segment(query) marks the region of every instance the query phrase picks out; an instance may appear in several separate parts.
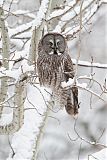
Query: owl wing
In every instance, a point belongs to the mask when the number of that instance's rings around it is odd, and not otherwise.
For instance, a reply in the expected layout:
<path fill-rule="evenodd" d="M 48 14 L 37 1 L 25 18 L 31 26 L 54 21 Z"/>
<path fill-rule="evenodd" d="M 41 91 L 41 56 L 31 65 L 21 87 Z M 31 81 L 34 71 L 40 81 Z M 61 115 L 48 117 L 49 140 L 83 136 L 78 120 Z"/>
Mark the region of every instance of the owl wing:
<path fill-rule="evenodd" d="M 75 86 L 74 86 L 70 89 L 68 89 L 67 94 L 68 92 L 67 105 L 66 103 L 65 108 L 68 114 L 69 113 L 71 115 L 76 115 L 78 112 L 79 105 L 78 104 L 78 88 Z M 74 76 L 75 73 L 74 72 L 73 64 L 71 59 L 69 55 L 67 55 L 67 57 L 64 62 L 64 75 L 66 83 L 69 79 L 70 78 L 72 78 L 73 80 Z"/>
<path fill-rule="evenodd" d="M 66 82 L 70 79 L 68 78 L 72 78 L 73 80 L 74 76 L 74 70 L 72 61 L 69 55 L 67 53 L 67 55 L 64 61 L 64 74 L 65 80 Z"/>
<path fill-rule="evenodd" d="M 38 77 L 39 79 L 40 85 L 43 85 L 43 80 L 44 82 L 43 76 L 44 78 L 43 73 L 43 65 L 42 65 L 44 60 L 43 56 L 43 52 L 41 40 L 40 39 L 38 46 L 38 51 L 37 64 Z"/>

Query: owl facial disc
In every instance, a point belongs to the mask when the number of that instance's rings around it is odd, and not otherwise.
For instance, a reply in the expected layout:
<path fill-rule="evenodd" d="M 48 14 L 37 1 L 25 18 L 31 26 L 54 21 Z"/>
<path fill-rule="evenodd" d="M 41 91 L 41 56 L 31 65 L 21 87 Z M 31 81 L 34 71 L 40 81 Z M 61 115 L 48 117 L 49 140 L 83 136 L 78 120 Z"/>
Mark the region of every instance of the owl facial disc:
<path fill-rule="evenodd" d="M 54 55 L 52 54 L 56 55 L 60 55 L 59 56 L 63 53 L 59 52 L 57 43 L 61 41 L 58 39 L 55 41 L 54 39 L 54 41 L 51 39 L 49 40 L 52 50 L 53 51 L 49 52 L 49 55 Z"/>

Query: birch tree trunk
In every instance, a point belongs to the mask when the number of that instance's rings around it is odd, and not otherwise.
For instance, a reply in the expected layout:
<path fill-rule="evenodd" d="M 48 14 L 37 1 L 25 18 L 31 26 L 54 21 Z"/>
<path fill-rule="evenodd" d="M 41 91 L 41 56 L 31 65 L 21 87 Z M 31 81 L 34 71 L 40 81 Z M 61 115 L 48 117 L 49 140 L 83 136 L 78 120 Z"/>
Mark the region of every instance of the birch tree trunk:
<path fill-rule="evenodd" d="M 9 48 L 9 41 L 8 30 L 5 24 L 4 17 L 4 12 L 1 6 L 0 8 L 0 26 L 2 41 L 2 52 L 3 66 L 5 69 L 9 69 L 9 61 L 8 63 L 9 57 L 9 51 L 10 53 Z M 6 97 L 7 97 L 8 83 L 7 84 L 8 78 L 3 78 L 1 79 L 0 94 L 0 103 L 4 101 L 5 101 Z M 3 108 L 3 106 L 0 106 L 0 119 L 2 114 Z"/>
<path fill-rule="evenodd" d="M 13 103 L 14 103 L 13 108 L 13 118 L 11 123 L 7 124 L 0 125 L 0 133 L 1 135 L 8 134 L 12 134 L 18 131 L 22 126 L 24 122 L 24 103 L 26 96 L 25 91 L 25 87 L 23 81 L 22 83 L 18 82 L 17 83 L 15 86 L 14 91 L 14 96 L 13 100 L 14 98 Z"/>
<path fill-rule="evenodd" d="M 20 82 L 21 79 L 19 77 L 19 81 L 16 83 L 14 93 L 14 98 L 11 99 L 14 101 L 14 105 L 9 107 L 13 107 L 13 119 L 11 123 L 7 124 L 6 124 L 3 122 L 1 122 L 0 127 L 0 134 L 12 134 L 17 131 L 19 130 L 23 123 L 24 111 L 24 107 L 25 93 L 25 87 L 23 82 Z M 9 70 L 9 61 L 10 53 L 9 44 L 10 42 L 8 33 L 8 29 L 5 24 L 4 12 L 2 7 L 0 7 L 0 24 L 2 40 L 2 51 L 3 67 L 7 70 Z M 1 78 L 0 95 L 0 119 L 2 115 L 2 120 L 3 118 L 3 109 L 7 103 L 8 101 L 8 95 L 7 90 L 8 92 L 8 82 L 10 79 L 13 83 L 13 79 L 9 78 L 6 76 Z"/>

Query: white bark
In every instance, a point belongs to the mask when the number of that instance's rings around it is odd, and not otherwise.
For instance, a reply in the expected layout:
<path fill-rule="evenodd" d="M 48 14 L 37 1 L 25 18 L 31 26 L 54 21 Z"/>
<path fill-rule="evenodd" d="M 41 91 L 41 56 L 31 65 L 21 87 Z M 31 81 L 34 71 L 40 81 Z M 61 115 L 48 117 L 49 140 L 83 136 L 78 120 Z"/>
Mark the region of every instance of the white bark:
<path fill-rule="evenodd" d="M 31 62 L 36 64 L 37 55 L 38 49 L 38 45 L 39 41 L 42 37 L 43 30 L 44 28 L 46 15 L 49 9 L 50 2 L 48 1 L 50 0 L 45 1 L 43 0 L 41 3 L 41 5 L 37 15 L 37 17 L 34 22 L 33 25 L 33 29 L 32 33 L 31 44 L 29 54 L 29 59 Z M 41 17 L 41 12 L 43 12 L 43 13 Z"/>
<path fill-rule="evenodd" d="M 17 131 L 22 126 L 23 122 L 23 103 L 24 105 L 23 99 L 25 99 L 24 90 L 24 86 L 18 82 L 17 83 L 15 86 L 15 91 L 13 111 L 13 119 L 11 123 L 10 124 L 6 124 L 0 125 L 0 134 L 11 134 Z M 4 13 L 3 9 L 0 6 L 0 24 L 1 28 L 2 42 L 2 53 L 3 63 L 3 67 L 7 69 L 8 71 L 9 67 L 9 51 L 10 53 L 9 48 L 9 41 L 8 30 L 5 24 Z M 1 80 L 0 97 L 0 102 L 1 104 L 4 103 L 3 105 L 0 105 L 0 117 L 1 117 L 3 109 L 5 103 L 5 99 L 9 96 L 7 95 L 8 85 L 8 77 L 2 77 Z M 2 117 L 3 119 L 3 116 Z"/>
<path fill-rule="evenodd" d="M 18 131 L 22 126 L 24 121 L 24 103 L 26 95 L 25 92 L 25 88 L 24 83 L 19 81 L 15 86 L 14 94 L 14 98 L 13 113 L 13 117 L 12 122 L 6 125 L 6 123 L 5 125 L 3 121 L 3 125 L 0 125 L 0 134 L 13 134 L 13 133 Z"/>
<path fill-rule="evenodd" d="M 53 12 L 55 12 L 53 11 L 58 9 L 56 8 L 62 6 L 66 5 L 66 4 L 65 0 L 60 0 L 56 1 L 54 0 L 50 0 L 50 4 L 49 8 L 50 8 L 48 11 L 48 13 L 46 19 L 47 20 L 48 20 L 48 18 L 51 14 Z M 54 19 L 51 21 L 47 21 L 47 25 L 48 32 L 52 32 L 57 24 L 58 24 L 59 20 L 59 18 L 58 20 L 56 15 L 55 19 Z"/>
<path fill-rule="evenodd" d="M 4 12 L 2 8 L 0 6 L 0 26 L 1 30 L 2 42 L 2 56 L 3 60 L 2 64 L 3 62 L 3 68 L 4 66 L 7 70 L 9 68 L 9 64 L 7 60 L 6 62 L 6 59 L 9 59 L 9 41 L 8 30 L 5 24 L 4 17 Z M 5 99 L 7 95 L 7 88 L 8 90 L 7 84 L 8 78 L 3 78 L 1 79 L 0 94 L 0 102 L 3 102 Z M 3 106 L 0 106 L 0 117 L 1 119 L 1 115 L 3 110 Z"/>

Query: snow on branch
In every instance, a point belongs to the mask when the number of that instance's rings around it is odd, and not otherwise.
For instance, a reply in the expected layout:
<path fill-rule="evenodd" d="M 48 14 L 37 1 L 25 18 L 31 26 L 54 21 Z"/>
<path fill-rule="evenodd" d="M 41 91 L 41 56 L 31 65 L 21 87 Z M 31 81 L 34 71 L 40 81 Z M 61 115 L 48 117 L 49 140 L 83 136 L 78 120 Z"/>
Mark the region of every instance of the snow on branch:
<path fill-rule="evenodd" d="M 37 17 L 35 15 L 28 10 L 18 10 L 13 12 L 12 13 L 12 14 L 17 16 L 20 15 L 26 16 L 30 18 L 35 19 Z M 36 10 L 35 10 L 31 12 L 36 12 Z"/>
<path fill-rule="evenodd" d="M 50 0 L 42 0 L 42 2 L 38 12 L 37 11 L 37 15 L 34 21 L 33 19 L 31 22 L 24 24 L 23 24 L 19 26 L 14 29 L 9 29 L 9 34 L 11 38 L 13 38 L 20 34 L 21 34 L 28 31 L 33 27 L 31 26 L 36 27 L 34 26 L 38 27 L 41 23 L 44 18 L 45 20 L 45 15 L 48 7 L 49 1 Z"/>
<path fill-rule="evenodd" d="M 42 35 L 42 33 L 44 25 L 45 19 L 47 15 L 47 13 L 49 9 L 50 4 L 51 0 L 49 3 L 49 0 L 42 0 L 41 5 L 37 14 L 37 19 L 36 17 L 33 23 L 32 31 L 31 44 L 29 52 L 29 61 L 30 59 L 32 63 L 35 62 L 36 62 L 38 47 L 39 40 L 41 39 Z M 35 65 L 35 69 L 36 71 L 36 67 Z M 29 64 L 31 64 L 30 62 Z M 36 66 L 36 63 L 35 64 Z"/>
<path fill-rule="evenodd" d="M 41 5 L 37 14 L 37 18 L 34 20 L 33 24 L 34 28 L 36 25 L 36 27 L 40 26 L 43 20 L 44 19 L 45 19 L 46 14 L 49 4 L 49 0 L 42 0 Z"/>
<path fill-rule="evenodd" d="M 3 71 L 3 68 L 0 69 L 0 79 L 2 79 L 4 77 L 12 78 L 15 82 L 16 84 L 17 82 L 17 81 L 21 78 L 19 77 L 25 74 L 25 76 L 28 72 L 30 75 L 30 72 L 34 71 L 34 66 L 33 65 L 31 66 L 27 65 L 26 61 L 23 61 L 23 64 L 16 70 L 5 70 L 5 67 Z"/>
<path fill-rule="evenodd" d="M 68 37 L 68 36 L 70 37 L 71 35 L 71 37 L 78 32 L 79 32 L 79 24 L 80 12 L 79 8 L 80 10 L 80 3 L 75 3 L 77 4 L 73 4 L 75 5 L 70 7 L 67 11 L 62 13 L 59 18 L 59 22 L 57 26 L 55 27 L 54 31 L 63 33 L 64 35 Z M 92 0 L 90 1 L 84 1 L 82 9 L 82 28 L 84 28 L 84 26 L 96 12 L 98 10 L 102 3 L 101 1 L 97 3 L 96 4 L 96 0 Z M 68 5 L 69 7 L 69 4 Z M 56 16 L 57 18 L 57 15 Z"/>
<path fill-rule="evenodd" d="M 104 103 L 107 103 L 107 100 L 106 99 L 104 99 L 101 97 L 101 94 L 96 93 L 96 92 L 92 91 L 90 88 L 87 87 L 87 83 L 78 83 L 78 81 L 76 80 L 76 87 L 78 87 L 79 89 L 81 89 L 90 93 L 99 99 L 102 100 Z M 75 85 L 75 79 L 71 79 L 70 77 L 69 80 L 67 83 L 66 82 L 62 82 L 62 86 L 63 88 L 68 89 L 68 88 L 72 88 Z M 91 80 L 91 78 L 88 77 L 87 76 L 83 76 L 82 78 L 80 77 L 80 78 L 78 77 L 78 80 L 80 79 L 83 79 L 84 78 L 84 79 L 90 79 Z M 104 91 L 103 89 L 102 91 Z M 93 80 L 93 79 L 92 79 Z M 97 83 L 98 83 L 98 82 Z M 100 85 L 101 86 L 101 85 Z M 101 88 L 102 89 L 102 88 Z"/>
<path fill-rule="evenodd" d="M 58 18 L 62 17 L 64 15 L 72 10 L 73 10 L 73 8 L 77 5 L 78 1 L 76 4 L 76 0 L 72 0 L 72 2 L 69 2 L 67 6 L 63 9 L 60 9 L 52 12 L 47 19 L 47 21 L 52 21 L 55 17 L 55 19 Z"/>
<path fill-rule="evenodd" d="M 54 32 L 60 32 L 65 35 L 68 40 L 72 38 L 78 31 L 79 33 L 79 19 L 80 11 L 79 13 L 80 2 L 75 0 L 72 0 L 74 1 L 68 3 L 68 5 L 63 8 L 65 9 L 59 9 L 54 11 L 50 14 L 49 14 L 47 18 L 45 17 L 47 8 L 48 6 L 48 0 L 47 1 L 43 1 L 39 10 L 37 13 L 36 21 L 34 20 L 33 20 L 30 22 L 19 26 L 15 29 L 10 29 L 10 37 L 13 38 L 17 38 L 17 36 L 30 30 L 32 26 L 39 26 L 42 20 L 44 20 L 49 23 L 55 19 L 59 20 L 58 24 L 56 25 L 55 26 Z M 82 28 L 86 28 L 83 26 L 87 24 L 87 23 L 91 18 L 98 10 L 103 3 L 102 1 L 97 0 L 93 0 L 89 1 L 84 1 L 84 4 L 82 10 L 83 16 L 82 21 Z M 25 34 L 23 34 L 22 38 L 26 38 Z M 49 3 L 51 2 L 50 0 Z"/>
<path fill-rule="evenodd" d="M 11 39 L 12 38 L 16 37 L 16 36 L 28 31 L 31 29 L 33 22 L 31 20 L 31 22 L 24 24 L 21 25 L 15 28 L 9 29 L 9 33 Z"/>
<path fill-rule="evenodd" d="M 93 67 L 98 68 L 107 69 L 107 64 L 96 63 L 92 63 L 87 61 L 83 61 L 79 60 L 78 63 L 79 66 L 88 67 Z M 76 65 L 76 59 L 72 59 L 74 65 L 75 63 Z"/>

